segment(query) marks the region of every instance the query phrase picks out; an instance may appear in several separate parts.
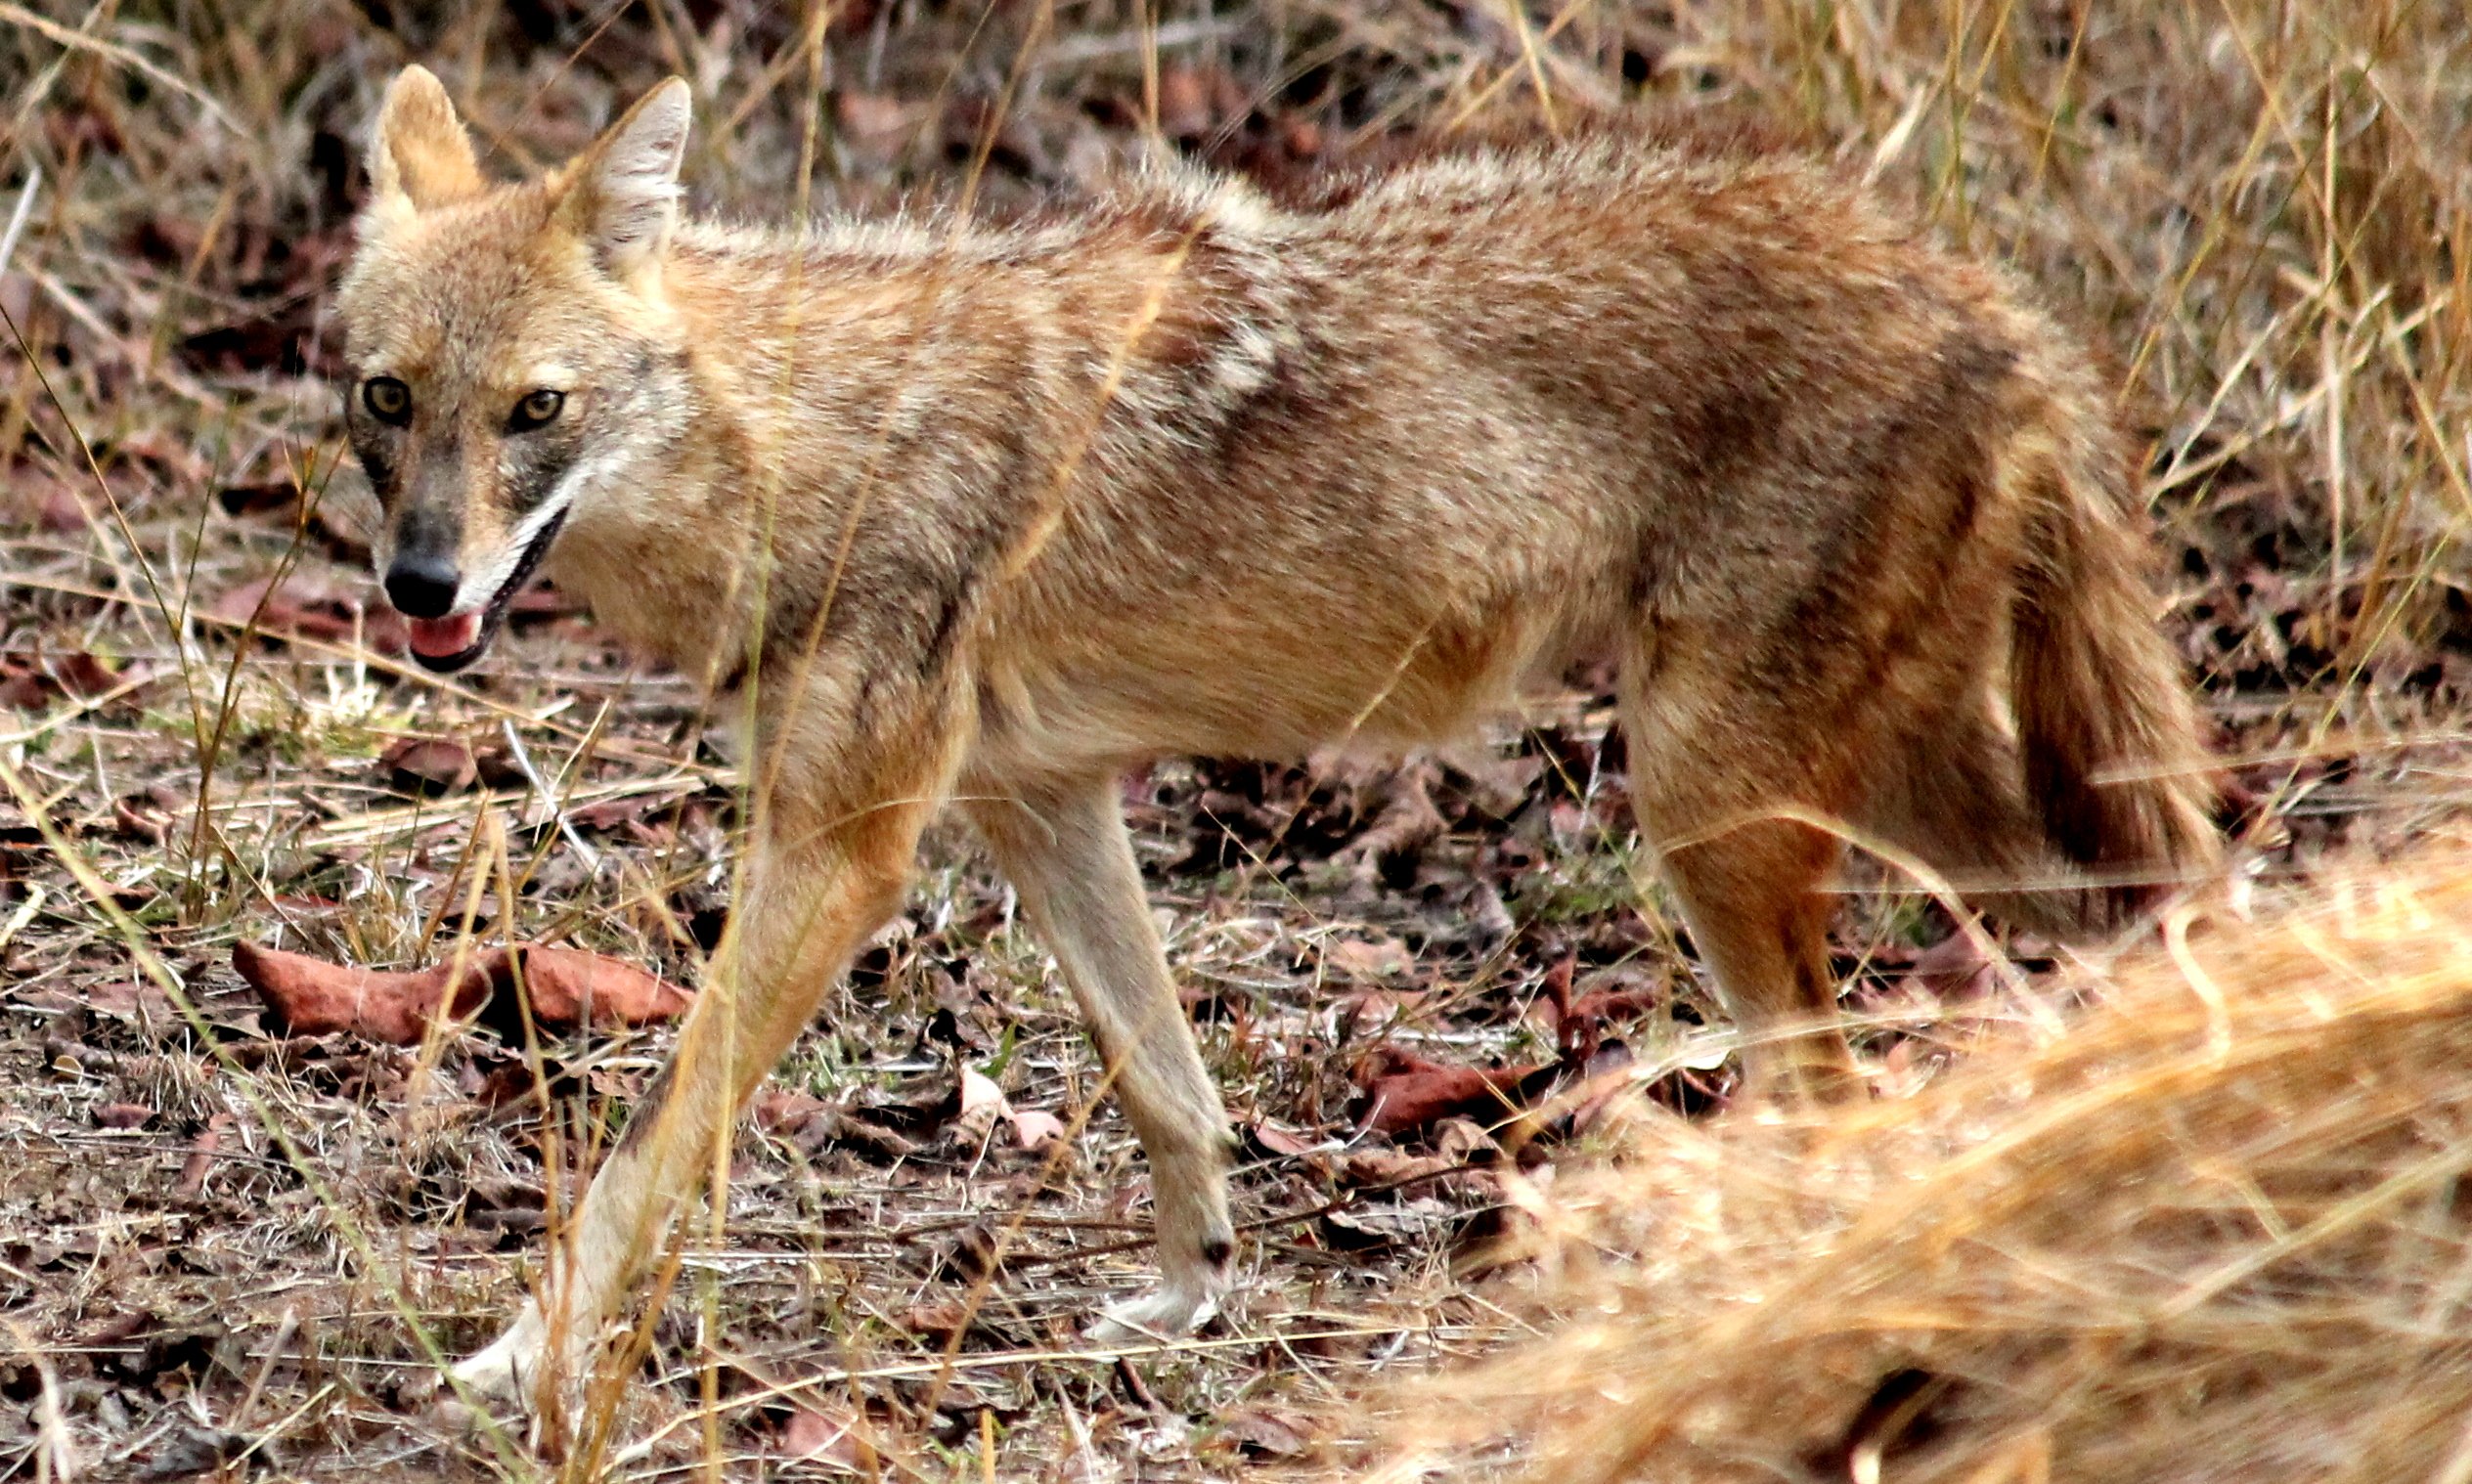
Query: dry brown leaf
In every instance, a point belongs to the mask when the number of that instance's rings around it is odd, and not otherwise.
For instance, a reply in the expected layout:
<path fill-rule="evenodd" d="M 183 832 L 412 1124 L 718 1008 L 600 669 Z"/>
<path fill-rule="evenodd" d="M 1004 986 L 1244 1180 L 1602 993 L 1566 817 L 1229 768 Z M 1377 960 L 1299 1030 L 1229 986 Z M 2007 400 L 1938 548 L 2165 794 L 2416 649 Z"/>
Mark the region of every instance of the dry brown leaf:
<path fill-rule="evenodd" d="M 788 1459 L 855 1471 L 872 1470 L 877 1464 L 876 1452 L 863 1435 L 862 1427 L 847 1416 L 801 1407 L 793 1412 L 782 1428 L 781 1451 Z"/>
<path fill-rule="evenodd" d="M 1067 1136 L 1067 1128 L 1064 1122 L 1053 1113 L 1037 1110 L 1013 1112 L 1011 1122 L 1016 1141 L 1023 1150 L 1036 1152 Z"/>
<path fill-rule="evenodd" d="M 674 1018 L 691 1001 L 688 993 L 627 963 L 579 950 L 539 945 L 492 949 L 466 960 L 459 977 L 453 959 L 419 972 L 387 972 L 356 968 L 243 942 L 234 948 L 234 968 L 265 998 L 278 1026 L 295 1035 L 348 1031 L 393 1044 L 416 1044 L 440 1011 L 456 1021 L 482 1014 L 501 1026 L 520 1026 L 517 984 L 529 995 L 534 1022 L 553 1029 L 570 1029 L 585 1024 L 638 1026 Z"/>
<path fill-rule="evenodd" d="M 1221 1428 L 1223 1435 L 1238 1443 L 1240 1452 L 1250 1457 L 1286 1459 L 1303 1455 L 1311 1449 L 1311 1435 L 1305 1420 L 1299 1415 L 1257 1408 L 1238 1412 L 1227 1418 Z"/>
<path fill-rule="evenodd" d="M 450 738 L 403 737 L 382 750 L 377 761 L 391 788 L 400 793 L 430 797 L 470 789 L 479 779 L 479 767 L 474 752 L 465 742 Z"/>
<path fill-rule="evenodd" d="M 1359 1063 L 1354 1073 L 1360 1090 L 1360 1125 L 1370 1131 L 1395 1136 L 1420 1132 L 1445 1118 L 1464 1116 L 1490 1123 L 1527 1105 L 1556 1071 L 1551 1064 L 1482 1069 L 1442 1065 L 1391 1046 L 1383 1046 Z"/>
<path fill-rule="evenodd" d="M 1412 976 L 1416 969 L 1415 955 L 1396 938 L 1383 938 L 1374 939 L 1346 938 L 1325 942 L 1321 950 L 1321 961 L 1326 972 L 1341 980 L 1358 982 L 1404 979 Z"/>

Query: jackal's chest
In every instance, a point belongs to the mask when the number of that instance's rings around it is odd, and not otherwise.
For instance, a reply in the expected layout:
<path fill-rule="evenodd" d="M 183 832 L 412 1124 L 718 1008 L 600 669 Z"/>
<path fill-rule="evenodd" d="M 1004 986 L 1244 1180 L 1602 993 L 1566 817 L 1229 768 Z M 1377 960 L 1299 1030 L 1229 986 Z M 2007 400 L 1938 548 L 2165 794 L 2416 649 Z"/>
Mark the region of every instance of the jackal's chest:
<path fill-rule="evenodd" d="M 544 566 L 558 588 L 576 595 L 591 609 L 596 625 L 635 655 L 707 685 L 721 682 L 743 644 L 737 590 L 723 544 L 674 532 L 589 524 L 566 533 Z"/>

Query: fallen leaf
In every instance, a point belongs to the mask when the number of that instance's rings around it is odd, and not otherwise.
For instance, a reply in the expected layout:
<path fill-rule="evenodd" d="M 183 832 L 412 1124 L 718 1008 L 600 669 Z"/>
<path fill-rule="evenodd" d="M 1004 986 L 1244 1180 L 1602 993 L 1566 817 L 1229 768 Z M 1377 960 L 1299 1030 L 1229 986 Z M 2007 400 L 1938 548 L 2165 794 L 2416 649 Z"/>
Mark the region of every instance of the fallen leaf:
<path fill-rule="evenodd" d="M 393 1044 L 417 1044 L 439 1013 L 456 1020 L 478 1016 L 504 1030 L 521 1026 L 517 982 L 529 996 L 534 1022 L 552 1029 L 571 1029 L 586 1024 L 638 1026 L 667 1020 L 685 1010 L 689 994 L 627 963 L 580 950 L 540 945 L 491 949 L 467 960 L 457 977 L 453 959 L 419 972 L 388 972 L 356 968 L 243 942 L 234 947 L 234 967 L 265 999 L 280 1028 L 303 1036 L 345 1030 Z"/>
<path fill-rule="evenodd" d="M 112 807 L 114 827 L 124 836 L 159 846 L 167 840 L 192 801 L 181 797 L 167 785 L 158 783 L 143 791 L 126 794 L 115 800 Z"/>
<path fill-rule="evenodd" d="M 143 679 L 148 671 L 137 664 L 118 671 L 93 653 L 83 649 L 25 655 L 0 655 L 0 706 L 38 712 L 55 696 L 65 696 L 91 702 L 126 682 Z"/>
<path fill-rule="evenodd" d="M 215 490 L 215 498 L 226 513 L 239 516 L 290 510 L 297 506 L 302 494 L 297 481 L 287 479 L 225 485 Z"/>
<path fill-rule="evenodd" d="M 511 626 L 529 621 L 543 621 L 587 615 L 591 606 L 575 593 L 564 590 L 543 579 L 534 582 L 518 591 L 508 601 L 506 614 Z"/>
<path fill-rule="evenodd" d="M 782 1428 L 781 1451 L 789 1459 L 864 1472 L 876 1468 L 876 1454 L 854 1419 L 802 1407 L 793 1411 Z"/>
<path fill-rule="evenodd" d="M 8 479 L 0 481 L 0 497 L 6 498 L 7 503 L 0 506 L 0 514 L 55 534 L 84 534 L 88 529 L 88 520 L 77 492 L 68 483 L 26 465 L 17 464 L 7 469 Z M 0 276 L 0 284 L 4 284 L 8 276 Z"/>
<path fill-rule="evenodd" d="M 1332 1004 L 1339 1023 L 1351 1036 L 1361 1028 L 1370 1027 L 1377 1029 L 1393 1026 L 1419 1012 L 1430 997 L 1430 991 L 1368 988 L 1349 991 L 1338 997 Z"/>
<path fill-rule="evenodd" d="M 760 1095 L 751 1107 L 756 1125 L 812 1157 L 837 1146 L 878 1163 L 893 1163 L 916 1155 L 919 1146 L 903 1135 L 858 1116 L 834 1103 L 786 1089 L 774 1089 Z"/>
<path fill-rule="evenodd" d="M 154 1110 L 141 1105 L 125 1103 L 111 1103 L 98 1106 L 94 1111 L 94 1119 L 98 1127 L 109 1129 L 134 1129 L 142 1127 L 154 1116 Z"/>
<path fill-rule="evenodd" d="M 789 1089 L 774 1089 L 760 1094 L 750 1108 L 756 1126 L 812 1156 L 830 1146 L 839 1138 L 844 1120 L 841 1109 L 833 1103 Z"/>
<path fill-rule="evenodd" d="M 1259 1409 L 1251 1409 L 1231 1415 L 1222 1425 L 1223 1434 L 1236 1442 L 1241 1453 L 1249 1457 L 1291 1458 L 1304 1454 L 1311 1446 L 1310 1434 L 1301 1417 Z"/>
<path fill-rule="evenodd" d="M 1392 1046 L 1383 1046 L 1359 1063 L 1354 1075 L 1362 1094 L 1356 1101 L 1360 1125 L 1367 1130 L 1393 1136 L 1416 1132 L 1448 1117 L 1467 1116 L 1483 1123 L 1499 1122 L 1506 1114 L 1527 1106 L 1550 1085 L 1559 1069 L 1552 1064 L 1480 1069 L 1437 1064 Z"/>
<path fill-rule="evenodd" d="M 1622 982 L 1631 978 L 1630 971 L 1616 971 L 1612 981 L 1622 987 L 1604 988 L 1573 996 L 1572 978 L 1576 965 L 1576 955 L 1566 955 L 1549 970 L 1529 1013 L 1553 1032 L 1566 1062 L 1585 1062 L 1596 1053 L 1608 1025 L 1627 1024 L 1667 1009 L 1672 996 L 1662 982 Z"/>
<path fill-rule="evenodd" d="M 1029 1110 L 1014 1112 L 1011 1121 L 1016 1140 L 1020 1148 L 1027 1151 L 1037 1151 L 1066 1137 L 1067 1129 L 1063 1121 L 1054 1114 L 1043 1111 Z"/>
<path fill-rule="evenodd" d="M 124 677 L 91 652 L 81 649 L 54 656 L 49 667 L 51 675 L 69 693 L 81 699 L 91 700 L 108 692 L 122 682 Z"/>
<path fill-rule="evenodd" d="M 1247 1131 L 1253 1141 L 1269 1154 L 1293 1157 L 1305 1156 L 1323 1148 L 1328 1141 L 1292 1129 L 1268 1119 L 1259 1119 L 1250 1125 Z"/>
<path fill-rule="evenodd" d="M 223 1131 L 235 1125 L 235 1116 L 229 1113 L 217 1113 L 210 1115 L 203 1130 L 193 1141 L 176 1185 L 176 1193 L 185 1199 L 199 1195 L 219 1150 Z"/>
<path fill-rule="evenodd" d="M 478 780 L 478 765 L 473 750 L 466 743 L 451 738 L 403 737 L 383 749 L 377 762 L 387 777 L 388 786 L 396 792 L 419 797 L 435 797 L 471 788 Z"/>
<path fill-rule="evenodd" d="M 964 1119 L 980 1116 L 993 1116 L 1007 1108 L 1006 1098 L 999 1085 L 976 1069 L 965 1066 L 961 1069 L 959 1116 Z"/>
<path fill-rule="evenodd" d="M 972 1318 L 969 1308 L 960 1302 L 948 1300 L 913 1304 L 903 1311 L 899 1321 L 903 1328 L 912 1333 L 941 1341 L 948 1341 L 956 1333 L 966 1330 Z"/>
<path fill-rule="evenodd" d="M 210 615 L 238 625 L 254 621 L 260 636 L 292 636 L 336 643 L 358 639 L 374 651 L 401 652 L 408 644 L 408 631 L 403 620 L 385 603 L 365 601 L 359 589 L 349 589 L 334 582 L 296 574 L 280 582 L 263 578 L 227 590 L 207 606 Z"/>
<path fill-rule="evenodd" d="M 252 1440 L 243 1435 L 181 1423 L 165 1439 L 155 1444 L 146 1464 L 133 1476 L 142 1481 L 164 1481 L 190 1478 L 215 1472 L 247 1451 Z"/>
<path fill-rule="evenodd" d="M 984 1141 L 999 1122 L 1007 1125 L 1020 1149 L 1037 1150 L 1065 1135 L 1065 1124 L 1051 1113 L 1015 1110 L 997 1082 L 965 1063 L 960 1069 L 959 1082 L 947 1136 L 961 1142 L 975 1144 Z"/>
<path fill-rule="evenodd" d="M 1385 938 L 1378 939 L 1341 939 L 1324 943 L 1321 952 L 1321 962 L 1326 972 L 1342 980 L 1359 982 L 1403 978 L 1413 974 L 1416 966 L 1413 954 L 1397 939 Z"/>
<path fill-rule="evenodd" d="M 44 710 L 52 691 L 48 678 L 29 662 L 7 656 L 0 656 L 0 706 L 31 712 Z"/>
<path fill-rule="evenodd" d="M 1991 994 L 1999 985 L 1999 971 L 2005 964 L 1994 955 L 1984 951 L 1985 942 L 1979 935 L 1960 931 L 1917 955 L 1909 973 L 1909 982 L 1918 983 L 1946 1003 L 1976 1000 Z"/>
<path fill-rule="evenodd" d="M 1184 139 L 1199 138 L 1210 133 L 1214 122 L 1209 79 L 1201 72 L 1189 66 L 1173 65 L 1162 68 L 1157 81 L 1158 122 L 1162 133 L 1171 138 Z"/>
<path fill-rule="evenodd" d="M 1331 1162 L 1342 1184 L 1361 1190 L 1400 1188 L 1415 1182 L 1432 1180 L 1461 1168 L 1461 1160 L 1452 1154 L 1415 1155 L 1400 1150 L 1368 1147 L 1346 1151 Z M 1468 1119 L 1456 1118 L 1442 1120 L 1434 1139 L 1437 1142 L 1451 1130 L 1474 1125 Z"/>

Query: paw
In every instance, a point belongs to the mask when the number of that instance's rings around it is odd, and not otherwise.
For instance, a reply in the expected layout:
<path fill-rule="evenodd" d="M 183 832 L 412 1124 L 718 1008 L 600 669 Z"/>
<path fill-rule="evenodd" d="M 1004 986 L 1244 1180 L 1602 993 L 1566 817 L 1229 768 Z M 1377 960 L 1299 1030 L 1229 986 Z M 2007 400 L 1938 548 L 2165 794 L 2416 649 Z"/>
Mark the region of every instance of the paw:
<path fill-rule="evenodd" d="M 1195 1331 L 1217 1313 L 1218 1297 L 1215 1285 L 1168 1283 L 1150 1294 L 1111 1306 L 1084 1332 L 1084 1339 L 1097 1346 L 1127 1346 L 1171 1341 Z"/>
<path fill-rule="evenodd" d="M 525 1407 L 531 1400 L 531 1389 L 539 1380 L 547 1347 L 532 1315 L 527 1313 L 488 1347 L 454 1367 L 450 1373 L 454 1387 L 448 1400 L 452 1406 L 459 1395 L 478 1404 Z"/>

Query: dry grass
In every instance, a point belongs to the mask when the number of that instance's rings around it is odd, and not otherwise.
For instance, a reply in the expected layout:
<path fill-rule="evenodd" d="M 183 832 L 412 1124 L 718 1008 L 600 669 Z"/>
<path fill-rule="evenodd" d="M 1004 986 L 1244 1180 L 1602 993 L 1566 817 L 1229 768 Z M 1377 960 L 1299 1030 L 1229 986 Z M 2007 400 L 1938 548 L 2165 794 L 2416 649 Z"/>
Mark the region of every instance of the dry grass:
<path fill-rule="evenodd" d="M 137 9 L 0 2 L 0 230 L 25 204 L 0 274 L 0 1470 L 109 1477 L 246 1454 L 303 1474 L 530 1476 L 780 1470 L 796 1409 L 861 1422 L 895 1475 L 1217 1477 L 1321 1430 L 1368 1376 L 1484 1350 L 1517 1331 L 1490 1288 L 1450 1279 L 1451 1235 L 1504 1188 L 1497 1171 L 1387 1189 L 1379 1143 L 1346 1142 L 1347 1065 L 1384 1037 L 1454 1059 L 1540 1059 L 1524 1011 L 1553 965 L 1699 999 L 1659 912 L 1628 909 L 1629 827 L 1601 706 L 1576 693 L 1440 777 L 1448 833 L 1404 862 L 1350 858 L 1400 785 L 1212 765 L 1163 768 L 1136 819 L 1180 974 L 1212 997 L 1207 1047 L 1246 1126 L 1302 1131 L 1303 1156 L 1257 1141 L 1239 1183 L 1256 1295 L 1202 1344 L 1107 1367 L 1058 1350 L 1081 1313 L 1140 1271 L 1128 1140 L 1103 1111 L 1054 1179 L 1037 1158 L 934 1133 L 899 1160 L 776 1135 L 743 1141 L 726 1245 L 693 1248 L 644 1372 L 562 1462 L 397 1409 L 398 1382 L 482 1338 L 562 1208 L 567 1175 L 622 1118 L 664 1036 L 516 1047 L 477 1038 L 414 1053 L 268 1037 L 227 965 L 243 936 L 383 966 L 430 962 L 462 935 L 568 940 L 694 980 L 727 886 L 737 803 L 685 686 L 635 668 L 576 618 L 544 614 L 460 683 L 408 675 L 375 634 L 356 535 L 368 499 L 339 453 L 324 301 L 348 243 L 359 143 L 386 76 L 415 57 L 441 71 L 508 172 L 556 158 L 665 71 L 694 81 L 699 117 L 687 173 L 700 208 L 772 217 L 937 196 L 1008 211 L 1167 147 L 1278 174 L 1400 129 L 1633 101 L 1747 109 L 1796 125 L 1950 236 L 2015 262 L 2122 361 L 2125 414 L 2153 439 L 2153 494 L 2178 579 L 2169 609 L 2248 795 L 2249 859 L 2269 900 L 2309 900 L 2330 850 L 2371 860 L 2458 811 L 2472 623 L 2459 544 L 2472 508 L 2472 30 L 2437 0 L 1553 3 L 853 4 L 789 11 L 737 0 L 438 8 L 317 0 Z M 995 1069 L 1017 1105 L 1075 1113 L 1094 1070 L 1000 887 L 950 840 L 934 846 L 915 906 L 785 1068 L 783 1084 L 862 1109 L 932 1104 L 960 1061 Z M 2082 1256 L 2064 1272 L 2119 1286 L 1980 1294 L 1985 1347 L 1917 1350 L 1919 1416 L 2077 1459 L 2079 1413 L 1978 1382 L 2079 1375 L 2093 1324 L 2154 1299 L 2163 1276 Z M 1810 1387 L 1812 1436 L 1840 1440 L 1892 1347 L 1864 1326 L 1767 1380 Z M 1649 1326 L 1710 1324 L 1702 1299 L 1788 1272 L 1800 1232 L 1635 1292 Z M 2150 1354 L 2114 1339 L 2112 1407 L 2153 1375 L 2259 1363 L 2204 1304 Z M 1858 1200 L 1833 1184 L 1763 1207 L 1724 1181 L 1611 1221 L 1856 1220 Z M 1856 994 L 1900 1083 L 1940 1036 L 1922 992 L 1866 967 Z M 486 787 L 415 803 L 375 759 L 404 738 L 460 738 L 484 754 Z M 2156 1202 L 2161 1251 L 2315 1219 L 2306 1199 L 2241 1192 L 2246 1215 Z M 1832 1137 L 1847 1180 L 1887 1147 L 1947 1148 L 1952 1090 Z M 2188 1051 L 2188 1005 L 2104 1018 L 2083 1053 L 2150 1068 Z M 1905 959 L 1947 924 L 1910 900 L 1865 903 L 1844 943 L 1849 969 Z M 1003 1234 L 1012 1258 L 955 1343 L 944 1331 L 971 1288 L 934 1260 L 972 1231 Z M 1672 1171 L 1781 1158 L 1787 1132 L 1668 1135 Z M 2234 1161 L 2258 1135 L 2227 1091 L 2185 1159 Z M 1723 1042 L 1664 1020 L 1629 1033 L 1643 1049 Z M 1983 1202 L 2051 1172 L 1985 1158 Z M 2142 1197 L 2089 1186 L 2073 1207 L 2127 1219 Z M 2395 1009 L 2400 1057 L 2444 1029 Z M 250 638 L 310 610 L 325 637 Z M 2433 1226 L 2426 1292 L 2450 1281 Z"/>
<path fill-rule="evenodd" d="M 2472 1229 L 2464 1217 L 2472 1143 L 2472 857 L 2458 841 L 2384 870 L 2329 873 L 2319 900 L 2264 928 L 2199 936 L 2183 956 L 2143 953 L 2058 1034 L 1994 1036 L 1928 1091 L 1834 1119 L 1703 1130 L 1647 1111 L 1620 1161 L 1524 1202 L 1539 1214 L 1538 1274 L 1568 1323 L 1550 1338 L 1414 1393 L 1413 1444 L 1377 1478 L 1506 1477 L 1549 1479 L 2015 1481 L 2458 1480 L 2472 1470 Z"/>

